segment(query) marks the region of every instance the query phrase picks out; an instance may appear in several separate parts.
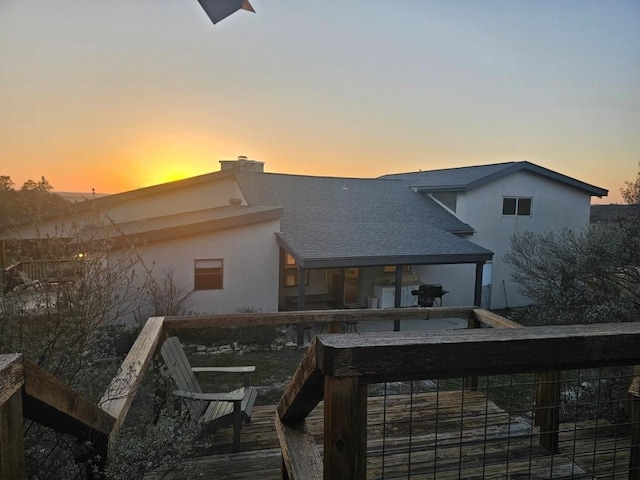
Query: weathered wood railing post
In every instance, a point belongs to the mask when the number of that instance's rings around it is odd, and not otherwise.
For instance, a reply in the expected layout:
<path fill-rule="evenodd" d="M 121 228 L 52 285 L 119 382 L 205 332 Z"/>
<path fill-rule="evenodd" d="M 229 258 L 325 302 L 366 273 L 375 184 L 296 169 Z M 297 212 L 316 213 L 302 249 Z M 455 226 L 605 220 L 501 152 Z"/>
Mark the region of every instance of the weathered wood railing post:
<path fill-rule="evenodd" d="M 358 480 L 366 478 L 367 439 L 367 386 L 359 384 L 358 376 L 344 377 L 325 376 L 324 389 L 324 480 Z"/>
<path fill-rule="evenodd" d="M 465 389 L 472 390 L 477 390 L 478 386 L 478 376 L 473 376 L 471 377 L 465 377 L 464 381 L 464 385 Z M 467 329 L 476 329 L 481 328 L 481 323 L 475 315 L 471 315 L 468 319 L 467 324 Z"/>
<path fill-rule="evenodd" d="M 518 328 L 523 328 L 523 325 L 505 318 L 490 311 L 483 309 L 478 308 L 473 309 L 468 319 L 467 328 L 470 329 L 475 329 L 482 328 L 482 324 L 492 328 L 503 328 L 507 329 Z M 472 390 L 476 390 L 478 387 L 478 376 L 465 378 L 465 388 Z"/>
<path fill-rule="evenodd" d="M 536 374 L 536 386 L 535 413 L 534 424 L 540 428 L 540 445 L 551 453 L 558 453 L 558 442 L 560 419 L 561 375 L 559 371 L 547 371 Z"/>
<path fill-rule="evenodd" d="M 633 366 L 633 373 L 634 376 L 629 391 L 629 407 L 628 411 L 630 428 L 630 443 L 629 480 L 640 480 L 640 366 Z"/>
<path fill-rule="evenodd" d="M 22 388 L 23 384 L 22 367 L 22 356 L 17 354 L 0 356 L 0 479 L 21 479 L 25 478 L 24 460 L 23 417 Z"/>
<path fill-rule="evenodd" d="M 0 479 L 20 479 L 25 478 L 24 461 L 24 455 L 22 393 L 18 389 L 4 404 L 0 406 Z"/>

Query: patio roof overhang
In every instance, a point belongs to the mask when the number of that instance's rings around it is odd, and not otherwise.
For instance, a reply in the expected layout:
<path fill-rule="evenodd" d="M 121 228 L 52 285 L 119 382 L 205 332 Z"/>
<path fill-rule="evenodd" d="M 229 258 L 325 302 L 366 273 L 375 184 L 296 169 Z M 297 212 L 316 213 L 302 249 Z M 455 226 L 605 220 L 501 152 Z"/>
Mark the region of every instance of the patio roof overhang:
<path fill-rule="evenodd" d="M 391 255 L 383 253 L 379 255 L 364 255 L 321 257 L 306 255 L 289 242 L 280 234 L 276 235 L 278 245 L 295 259 L 298 266 L 303 269 L 318 269 L 364 267 L 384 266 L 393 265 L 399 266 L 404 265 L 432 265 L 455 264 L 473 264 L 482 263 L 492 260 L 493 252 L 461 239 L 466 243 L 472 245 L 471 251 L 461 251 L 457 252 L 430 250 L 425 248 L 425 252 L 401 255 Z"/>

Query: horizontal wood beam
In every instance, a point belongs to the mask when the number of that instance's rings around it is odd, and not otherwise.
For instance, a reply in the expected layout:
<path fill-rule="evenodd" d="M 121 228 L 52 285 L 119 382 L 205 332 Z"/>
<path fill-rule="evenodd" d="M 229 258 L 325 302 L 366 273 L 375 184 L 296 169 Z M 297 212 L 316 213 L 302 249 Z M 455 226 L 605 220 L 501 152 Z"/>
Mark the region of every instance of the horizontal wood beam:
<path fill-rule="evenodd" d="M 483 309 L 473 309 L 473 318 L 481 323 L 493 328 L 524 328 L 524 326 L 518 323 L 501 316 L 493 312 Z"/>
<path fill-rule="evenodd" d="M 277 407 L 277 414 L 279 419 L 285 423 L 290 423 L 302 420 L 314 409 L 323 398 L 324 386 L 324 377 L 317 365 L 316 352 L 316 339 L 314 339 L 308 348 L 298 368 L 294 374 Z"/>
<path fill-rule="evenodd" d="M 108 435 L 116 420 L 70 387 L 63 383 L 54 376 L 20 354 L 0 355 L 0 407 L 13 398 L 15 401 L 15 394 L 21 391 L 21 416 L 32 420 L 61 432 L 70 434 L 80 438 L 89 438 L 98 435 Z"/>
<path fill-rule="evenodd" d="M 420 319 L 431 320 L 447 318 L 469 318 L 473 312 L 473 307 L 418 307 L 414 308 L 317 310 L 263 313 L 247 313 L 194 316 L 183 316 L 165 317 L 164 327 L 168 331 L 176 329 L 203 328 L 216 326 L 221 327 L 227 327 L 313 323 L 324 323 L 354 321 L 381 321 L 393 319 L 407 320 L 412 319 Z"/>
<path fill-rule="evenodd" d="M 111 435 L 113 441 L 123 423 L 139 386 L 143 379 L 145 373 L 149 366 L 163 334 L 163 327 L 164 317 L 151 317 L 145 324 L 122 364 L 118 372 L 105 392 L 99 403 L 101 408 L 116 419 Z"/>
<path fill-rule="evenodd" d="M 640 323 L 553 326 L 504 329 L 485 329 L 419 332 L 393 332 L 353 335 L 321 335 L 316 337 L 318 365 L 323 374 L 335 376 L 360 376 L 363 383 L 420 378 L 441 378 L 463 376 L 569 369 L 640 363 Z"/>
<path fill-rule="evenodd" d="M 301 421 L 290 424 L 284 424 L 277 417 L 275 423 L 282 454 L 284 465 L 286 469 L 286 478 L 290 480 L 321 480 L 323 477 L 323 462 L 318 448 L 314 438 L 305 421 Z"/>
<path fill-rule="evenodd" d="M 52 428 L 57 431 L 70 434 L 80 438 L 90 438 L 98 434 L 109 435 L 115 422 L 115 418 L 110 415 L 49 373 L 28 359 L 24 359 L 24 394 L 23 399 L 24 416 L 41 424 Z"/>

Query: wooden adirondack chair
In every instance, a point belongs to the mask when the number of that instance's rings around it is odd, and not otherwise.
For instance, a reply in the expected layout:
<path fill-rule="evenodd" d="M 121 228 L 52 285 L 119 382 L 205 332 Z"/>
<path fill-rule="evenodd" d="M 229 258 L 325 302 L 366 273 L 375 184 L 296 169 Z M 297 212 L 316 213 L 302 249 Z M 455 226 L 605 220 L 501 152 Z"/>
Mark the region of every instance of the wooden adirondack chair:
<path fill-rule="evenodd" d="M 191 367 L 178 337 L 171 337 L 164 342 L 161 348 L 161 354 L 178 389 L 173 392 L 174 397 L 180 404 L 184 404 L 193 418 L 201 422 L 214 431 L 223 426 L 233 425 L 233 448 L 237 451 L 240 447 L 241 430 L 244 422 L 249 422 L 251 418 L 251 413 L 257 394 L 256 388 L 250 385 L 250 374 L 255 371 L 255 366 L 227 367 Z M 244 387 L 228 393 L 204 393 L 201 388 L 195 376 L 195 372 L 208 372 L 241 374 L 244 378 Z"/>

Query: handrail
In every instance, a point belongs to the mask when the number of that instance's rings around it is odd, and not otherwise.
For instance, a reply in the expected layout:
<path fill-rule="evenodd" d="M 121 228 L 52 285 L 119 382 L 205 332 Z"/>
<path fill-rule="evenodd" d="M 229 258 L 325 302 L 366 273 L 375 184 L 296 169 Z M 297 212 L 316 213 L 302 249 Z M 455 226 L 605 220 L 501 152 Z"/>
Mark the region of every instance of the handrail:
<path fill-rule="evenodd" d="M 0 355 L 0 478 L 24 478 L 24 449 L 22 419 L 26 418 L 84 440 L 93 440 L 95 453 L 101 457 L 97 465 L 104 465 L 107 452 L 107 440 L 116 419 L 85 398 L 52 375 L 19 354 Z"/>
<path fill-rule="evenodd" d="M 618 365 L 640 364 L 640 323 L 514 328 L 490 329 L 375 334 L 349 335 L 319 335 L 313 342 L 277 407 L 277 422 L 287 425 L 303 425 L 305 418 L 324 397 L 325 414 L 324 478 L 364 478 L 362 457 L 366 457 L 366 384 L 390 381 L 447 378 L 467 376 L 548 371 Z M 284 458 L 292 457 L 286 450 L 292 447 L 280 437 Z M 478 316 L 487 322 L 497 320 L 481 312 Z M 350 422 L 340 421 L 347 415 Z"/>
<path fill-rule="evenodd" d="M 72 434 L 94 436 L 104 461 L 108 443 L 113 445 L 155 352 L 162 340 L 174 329 L 290 324 L 296 325 L 308 323 L 329 324 L 351 321 L 382 321 L 392 319 L 424 319 L 463 318 L 489 324 L 496 322 L 487 312 L 470 307 L 424 307 L 395 309 L 360 309 L 348 310 L 229 314 L 191 317 L 153 317 L 147 321 L 127 356 L 97 406 L 93 404 L 40 368 L 18 354 L 0 355 L 0 412 L 3 418 L 11 418 L 14 423 L 0 425 L 0 478 L 5 478 L 2 468 L 12 468 L 11 472 L 24 470 L 22 456 L 22 420 L 23 416 Z M 278 428 L 292 438 L 304 431 L 304 426 L 297 430 L 291 427 L 292 419 L 305 417 L 323 397 L 324 374 L 316 362 L 314 340 L 291 384 L 298 385 L 299 391 L 289 390 L 290 402 L 284 417 L 288 424 Z M 42 411 L 54 412 L 53 416 L 43 415 Z M 310 451 L 311 464 L 316 456 Z M 15 425 L 20 417 L 20 427 Z"/>
<path fill-rule="evenodd" d="M 472 315 L 474 319 L 483 324 L 489 327 L 496 328 L 523 328 L 523 325 L 508 319 L 497 314 L 493 312 L 483 309 L 473 309 Z"/>
<path fill-rule="evenodd" d="M 413 308 L 318 310 L 277 312 L 267 313 L 246 313 L 193 316 L 166 316 L 164 324 L 167 331 L 177 328 L 204 328 L 213 326 L 228 327 L 286 324 L 323 323 L 354 321 L 382 321 L 392 319 L 406 320 L 415 319 L 434 320 L 448 318 L 468 318 L 472 316 L 474 311 L 473 307 L 417 307 Z"/>
<path fill-rule="evenodd" d="M 159 344 L 163 333 L 163 327 L 164 317 L 152 317 L 145 324 L 115 376 L 99 402 L 99 404 L 104 411 L 113 416 L 116 420 L 110 436 L 113 443 L 125 419 L 129 409 L 135 397 L 136 392 Z"/>

